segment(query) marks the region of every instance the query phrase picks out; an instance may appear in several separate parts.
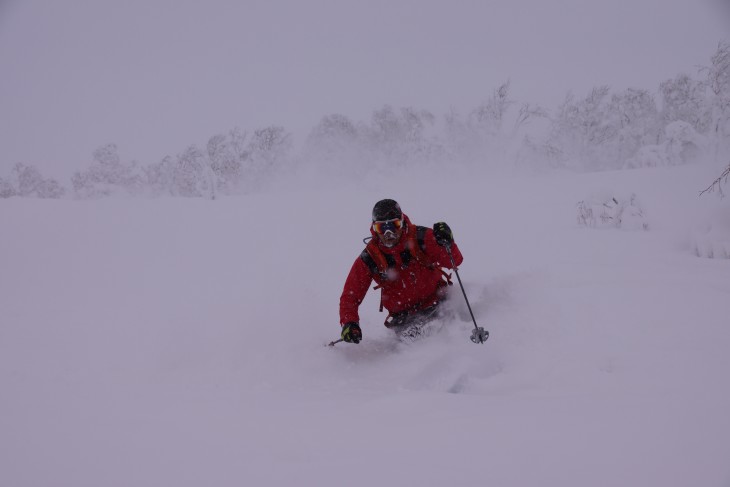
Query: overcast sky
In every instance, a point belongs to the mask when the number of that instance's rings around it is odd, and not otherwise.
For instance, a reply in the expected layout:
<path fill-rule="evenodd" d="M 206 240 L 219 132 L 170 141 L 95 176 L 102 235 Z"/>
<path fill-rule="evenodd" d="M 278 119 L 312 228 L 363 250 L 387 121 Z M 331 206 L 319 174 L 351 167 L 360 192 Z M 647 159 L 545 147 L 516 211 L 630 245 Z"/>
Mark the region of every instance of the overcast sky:
<path fill-rule="evenodd" d="M 515 97 L 553 107 L 570 89 L 581 95 L 597 84 L 655 89 L 659 82 L 680 72 L 696 73 L 696 66 L 707 63 L 719 40 L 730 40 L 730 11 L 725 0 L 447 0 L 266 0 L 262 1 L 186 0 L 0 0 L 0 176 L 6 176 L 15 162 L 33 163 L 57 178 L 89 165 L 93 149 L 109 141 L 118 144 L 122 157 L 151 163 L 235 127 L 249 129 L 270 124 L 285 125 L 300 140 L 324 114 L 341 113 L 362 121 L 383 104 L 426 108 L 441 116 L 450 106 L 464 112 L 482 100 L 500 83 L 510 78 Z"/>

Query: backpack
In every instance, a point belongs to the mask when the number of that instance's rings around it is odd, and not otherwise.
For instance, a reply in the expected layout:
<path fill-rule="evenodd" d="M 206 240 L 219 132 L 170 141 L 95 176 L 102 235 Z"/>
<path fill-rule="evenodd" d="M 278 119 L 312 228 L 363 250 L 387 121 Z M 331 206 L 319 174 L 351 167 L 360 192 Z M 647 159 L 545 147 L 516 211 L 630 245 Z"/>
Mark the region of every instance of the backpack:
<path fill-rule="evenodd" d="M 425 238 L 428 228 L 421 226 L 409 226 L 407 231 L 405 248 L 401 253 L 402 269 L 407 268 L 414 259 L 419 264 L 431 270 L 438 269 L 436 265 L 425 251 Z M 382 282 L 389 281 L 388 270 L 396 267 L 396 262 L 393 255 L 383 253 L 378 246 L 377 240 L 371 237 L 367 243 L 360 257 L 370 270 L 372 276 L 380 282 L 372 289 L 376 290 L 382 287 Z M 443 275 L 443 285 L 452 285 L 451 276 L 442 269 L 438 268 Z M 382 295 L 381 295 L 380 311 L 383 312 Z"/>

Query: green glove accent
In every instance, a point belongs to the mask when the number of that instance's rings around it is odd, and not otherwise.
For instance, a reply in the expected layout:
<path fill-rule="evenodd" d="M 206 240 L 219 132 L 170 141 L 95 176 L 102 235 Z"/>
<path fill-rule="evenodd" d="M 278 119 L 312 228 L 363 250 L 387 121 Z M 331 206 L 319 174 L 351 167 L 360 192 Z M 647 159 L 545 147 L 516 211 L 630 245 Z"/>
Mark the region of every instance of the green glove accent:
<path fill-rule="evenodd" d="M 358 344 L 362 338 L 362 332 L 360 327 L 358 323 L 354 322 L 350 322 L 343 325 L 341 335 L 341 337 L 345 342 Z"/>

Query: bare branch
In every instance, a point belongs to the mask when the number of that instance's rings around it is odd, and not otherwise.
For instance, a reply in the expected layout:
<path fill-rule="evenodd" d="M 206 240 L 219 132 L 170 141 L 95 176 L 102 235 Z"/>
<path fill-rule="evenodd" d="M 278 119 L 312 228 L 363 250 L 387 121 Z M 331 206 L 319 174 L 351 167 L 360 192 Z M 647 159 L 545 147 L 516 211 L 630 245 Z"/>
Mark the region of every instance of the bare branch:
<path fill-rule="evenodd" d="M 724 193 L 722 189 L 722 185 L 727 183 L 727 181 L 730 176 L 730 165 L 728 165 L 719 177 L 707 188 L 700 192 L 700 197 L 705 193 L 710 193 L 717 189 L 721 197 L 724 197 Z"/>

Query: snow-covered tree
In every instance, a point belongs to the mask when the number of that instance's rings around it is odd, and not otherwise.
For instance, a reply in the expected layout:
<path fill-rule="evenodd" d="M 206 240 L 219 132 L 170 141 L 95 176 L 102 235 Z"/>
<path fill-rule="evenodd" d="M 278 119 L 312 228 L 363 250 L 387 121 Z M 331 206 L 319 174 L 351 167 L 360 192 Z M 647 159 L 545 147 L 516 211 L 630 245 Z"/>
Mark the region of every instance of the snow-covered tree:
<path fill-rule="evenodd" d="M 708 134 L 713 140 L 715 148 L 715 158 L 719 157 L 725 154 L 730 148 L 730 42 L 721 42 L 711 59 L 711 65 L 702 69 L 706 76 L 706 82 L 711 94 L 711 126 Z"/>
<path fill-rule="evenodd" d="M 659 113 L 653 96 L 647 90 L 629 89 L 611 95 L 608 86 L 601 86 L 593 89 L 585 98 L 577 100 L 569 94 L 552 119 L 546 147 L 564 164 L 590 170 L 616 169 L 621 167 L 646 144 L 656 144 L 661 134 L 661 127 Z"/>
<path fill-rule="evenodd" d="M 547 112 L 535 103 L 519 103 L 510 97 L 510 82 L 508 81 L 495 88 L 490 97 L 471 110 L 465 119 L 453 108 L 445 117 L 444 144 L 450 160 L 457 159 L 467 164 L 499 161 L 509 162 L 514 159 L 525 159 L 518 155 L 525 139 L 522 129 L 534 120 L 547 117 Z"/>
<path fill-rule="evenodd" d="M 507 81 L 493 91 L 492 96 L 478 106 L 470 113 L 469 120 L 470 125 L 479 132 L 491 136 L 496 136 L 502 133 L 503 126 L 505 122 L 506 115 L 511 106 L 515 103 L 509 96 L 510 81 Z"/>
<path fill-rule="evenodd" d="M 535 119 L 540 119 L 548 117 L 548 113 L 539 105 L 527 102 L 522 104 L 519 109 L 512 128 L 511 137 L 513 137 L 517 135 L 521 128 Z"/>
<path fill-rule="evenodd" d="M 210 138 L 204 151 L 193 144 L 175 157 L 167 156 L 161 161 L 144 167 L 144 179 L 149 192 L 156 195 L 167 194 L 174 196 L 216 198 L 219 193 L 229 194 L 236 193 L 244 186 L 250 191 L 285 161 L 291 146 L 291 136 L 281 127 L 274 126 L 256 130 L 250 140 L 247 133 L 234 128 L 227 134 L 219 134 Z"/>
<path fill-rule="evenodd" d="M 308 137 L 306 143 L 306 149 L 325 155 L 329 154 L 336 155 L 342 152 L 346 152 L 357 143 L 358 137 L 358 131 L 354 123 L 346 116 L 339 114 L 332 114 L 322 118 L 318 124 L 313 128 Z"/>
<path fill-rule="evenodd" d="M 332 114 L 322 118 L 316 126 L 312 129 L 305 142 L 303 153 L 303 161 L 309 164 L 321 165 L 320 168 L 330 171 L 334 171 L 343 174 L 361 174 L 366 167 L 363 163 L 365 157 L 363 144 L 361 143 L 359 131 L 354 123 L 346 116 L 339 114 Z"/>
<path fill-rule="evenodd" d="M 319 145 L 334 144 L 338 144 L 342 141 L 354 141 L 357 137 L 357 129 L 354 123 L 347 117 L 341 114 L 332 114 L 322 118 L 318 124 L 312 130 L 308 138 L 308 142 L 313 142 Z"/>
<path fill-rule="evenodd" d="M 35 166 L 18 163 L 13 167 L 13 178 L 17 184 L 17 191 L 20 196 L 29 196 L 35 192 L 43 184 L 43 178 L 39 171 Z"/>
<path fill-rule="evenodd" d="M 378 110 L 374 111 L 369 125 L 361 125 L 359 129 L 363 135 L 364 143 L 372 158 L 381 162 L 387 167 L 392 166 L 406 167 L 413 163 L 421 163 L 438 153 L 439 148 L 435 141 L 427 135 L 427 130 L 434 126 L 435 118 L 431 112 L 410 107 L 405 107 L 397 111 L 391 105 L 387 105 Z"/>
<path fill-rule="evenodd" d="M 246 146 L 247 133 L 243 132 L 238 129 L 233 129 L 226 135 L 217 135 L 210 138 L 207 145 L 207 155 L 210 162 L 210 166 L 216 178 L 216 184 L 219 189 L 226 193 L 235 193 L 240 184 L 242 179 L 244 165 L 250 156 L 250 152 Z"/>
<path fill-rule="evenodd" d="M 435 126 L 435 117 L 429 110 L 420 110 L 410 107 L 403 107 L 400 112 L 405 135 L 405 140 L 402 148 L 408 155 L 404 159 L 411 163 L 420 164 L 426 163 L 434 160 L 438 158 L 442 152 L 441 144 L 433 137 L 429 135 L 429 130 Z"/>
<path fill-rule="evenodd" d="M 16 195 L 16 191 L 12 184 L 4 179 L 0 177 L 0 199 L 9 198 Z"/>
<path fill-rule="evenodd" d="M 210 167 L 210 163 L 205 156 L 204 152 L 194 145 L 190 145 L 187 149 L 177 156 L 171 172 L 171 191 L 173 195 L 187 197 L 206 197 L 215 198 L 216 190 L 212 171 Z"/>
<path fill-rule="evenodd" d="M 160 161 L 148 165 L 143 168 L 148 189 L 151 194 L 156 196 L 163 195 L 173 195 L 172 182 L 173 170 L 175 166 L 175 160 L 172 156 L 167 156 Z"/>
<path fill-rule="evenodd" d="M 286 165 L 293 145 L 291 134 L 280 126 L 270 126 L 255 130 L 247 146 L 248 156 L 243 170 L 244 184 L 247 190 L 254 190 L 271 179 L 277 171 Z"/>
<path fill-rule="evenodd" d="M 720 42 L 716 51 L 711 58 L 711 65 L 702 69 L 707 75 L 707 82 L 712 93 L 726 101 L 730 98 L 730 42 Z"/>
<path fill-rule="evenodd" d="M 691 124 L 697 133 L 707 133 L 711 123 L 711 114 L 706 100 L 704 83 L 694 80 L 689 75 L 681 74 L 674 78 L 665 81 L 660 84 L 659 90 L 661 98 L 661 107 L 660 116 L 664 125 L 677 121 L 683 121 Z"/>
<path fill-rule="evenodd" d="M 141 194 L 145 189 L 145 179 L 143 169 L 134 161 L 127 163 L 122 161 L 119 156 L 117 146 L 113 144 L 107 144 L 95 150 L 93 154 L 93 164 L 85 171 L 76 172 L 73 176 L 72 181 L 74 191 L 78 197 L 87 198 L 106 196 L 113 194 L 125 194 L 134 195 Z"/>
<path fill-rule="evenodd" d="M 23 197 L 31 197 L 57 199 L 63 197 L 65 190 L 54 178 L 44 178 L 36 166 L 21 163 L 17 163 L 13 168 L 10 181 L 0 182 L 0 197 L 8 197 L 16 195 Z"/>
<path fill-rule="evenodd" d="M 605 169 L 611 167 L 615 162 L 615 155 L 609 146 L 616 137 L 617 126 L 611 122 L 608 105 L 609 91 L 609 86 L 600 86 L 592 89 L 590 93 L 584 98 L 577 100 L 569 93 L 552 118 L 547 145 L 550 149 L 550 153 L 559 158 L 559 163 L 589 169 Z"/>
<path fill-rule="evenodd" d="M 613 142 L 618 168 L 626 160 L 634 155 L 641 146 L 657 142 L 661 132 L 659 114 L 654 98 L 647 90 L 633 89 L 629 89 L 612 95 L 608 108 L 609 116 L 615 128 L 615 138 Z"/>
<path fill-rule="evenodd" d="M 470 111 L 464 121 L 458 120 L 458 116 L 454 111 L 447 119 L 447 145 L 450 153 L 456 153 L 464 162 L 471 163 L 493 160 L 495 155 L 500 159 L 505 159 L 503 150 L 508 138 L 505 132 L 508 113 L 515 102 L 510 96 L 510 82 L 506 81 L 493 90 L 491 96 Z"/>

